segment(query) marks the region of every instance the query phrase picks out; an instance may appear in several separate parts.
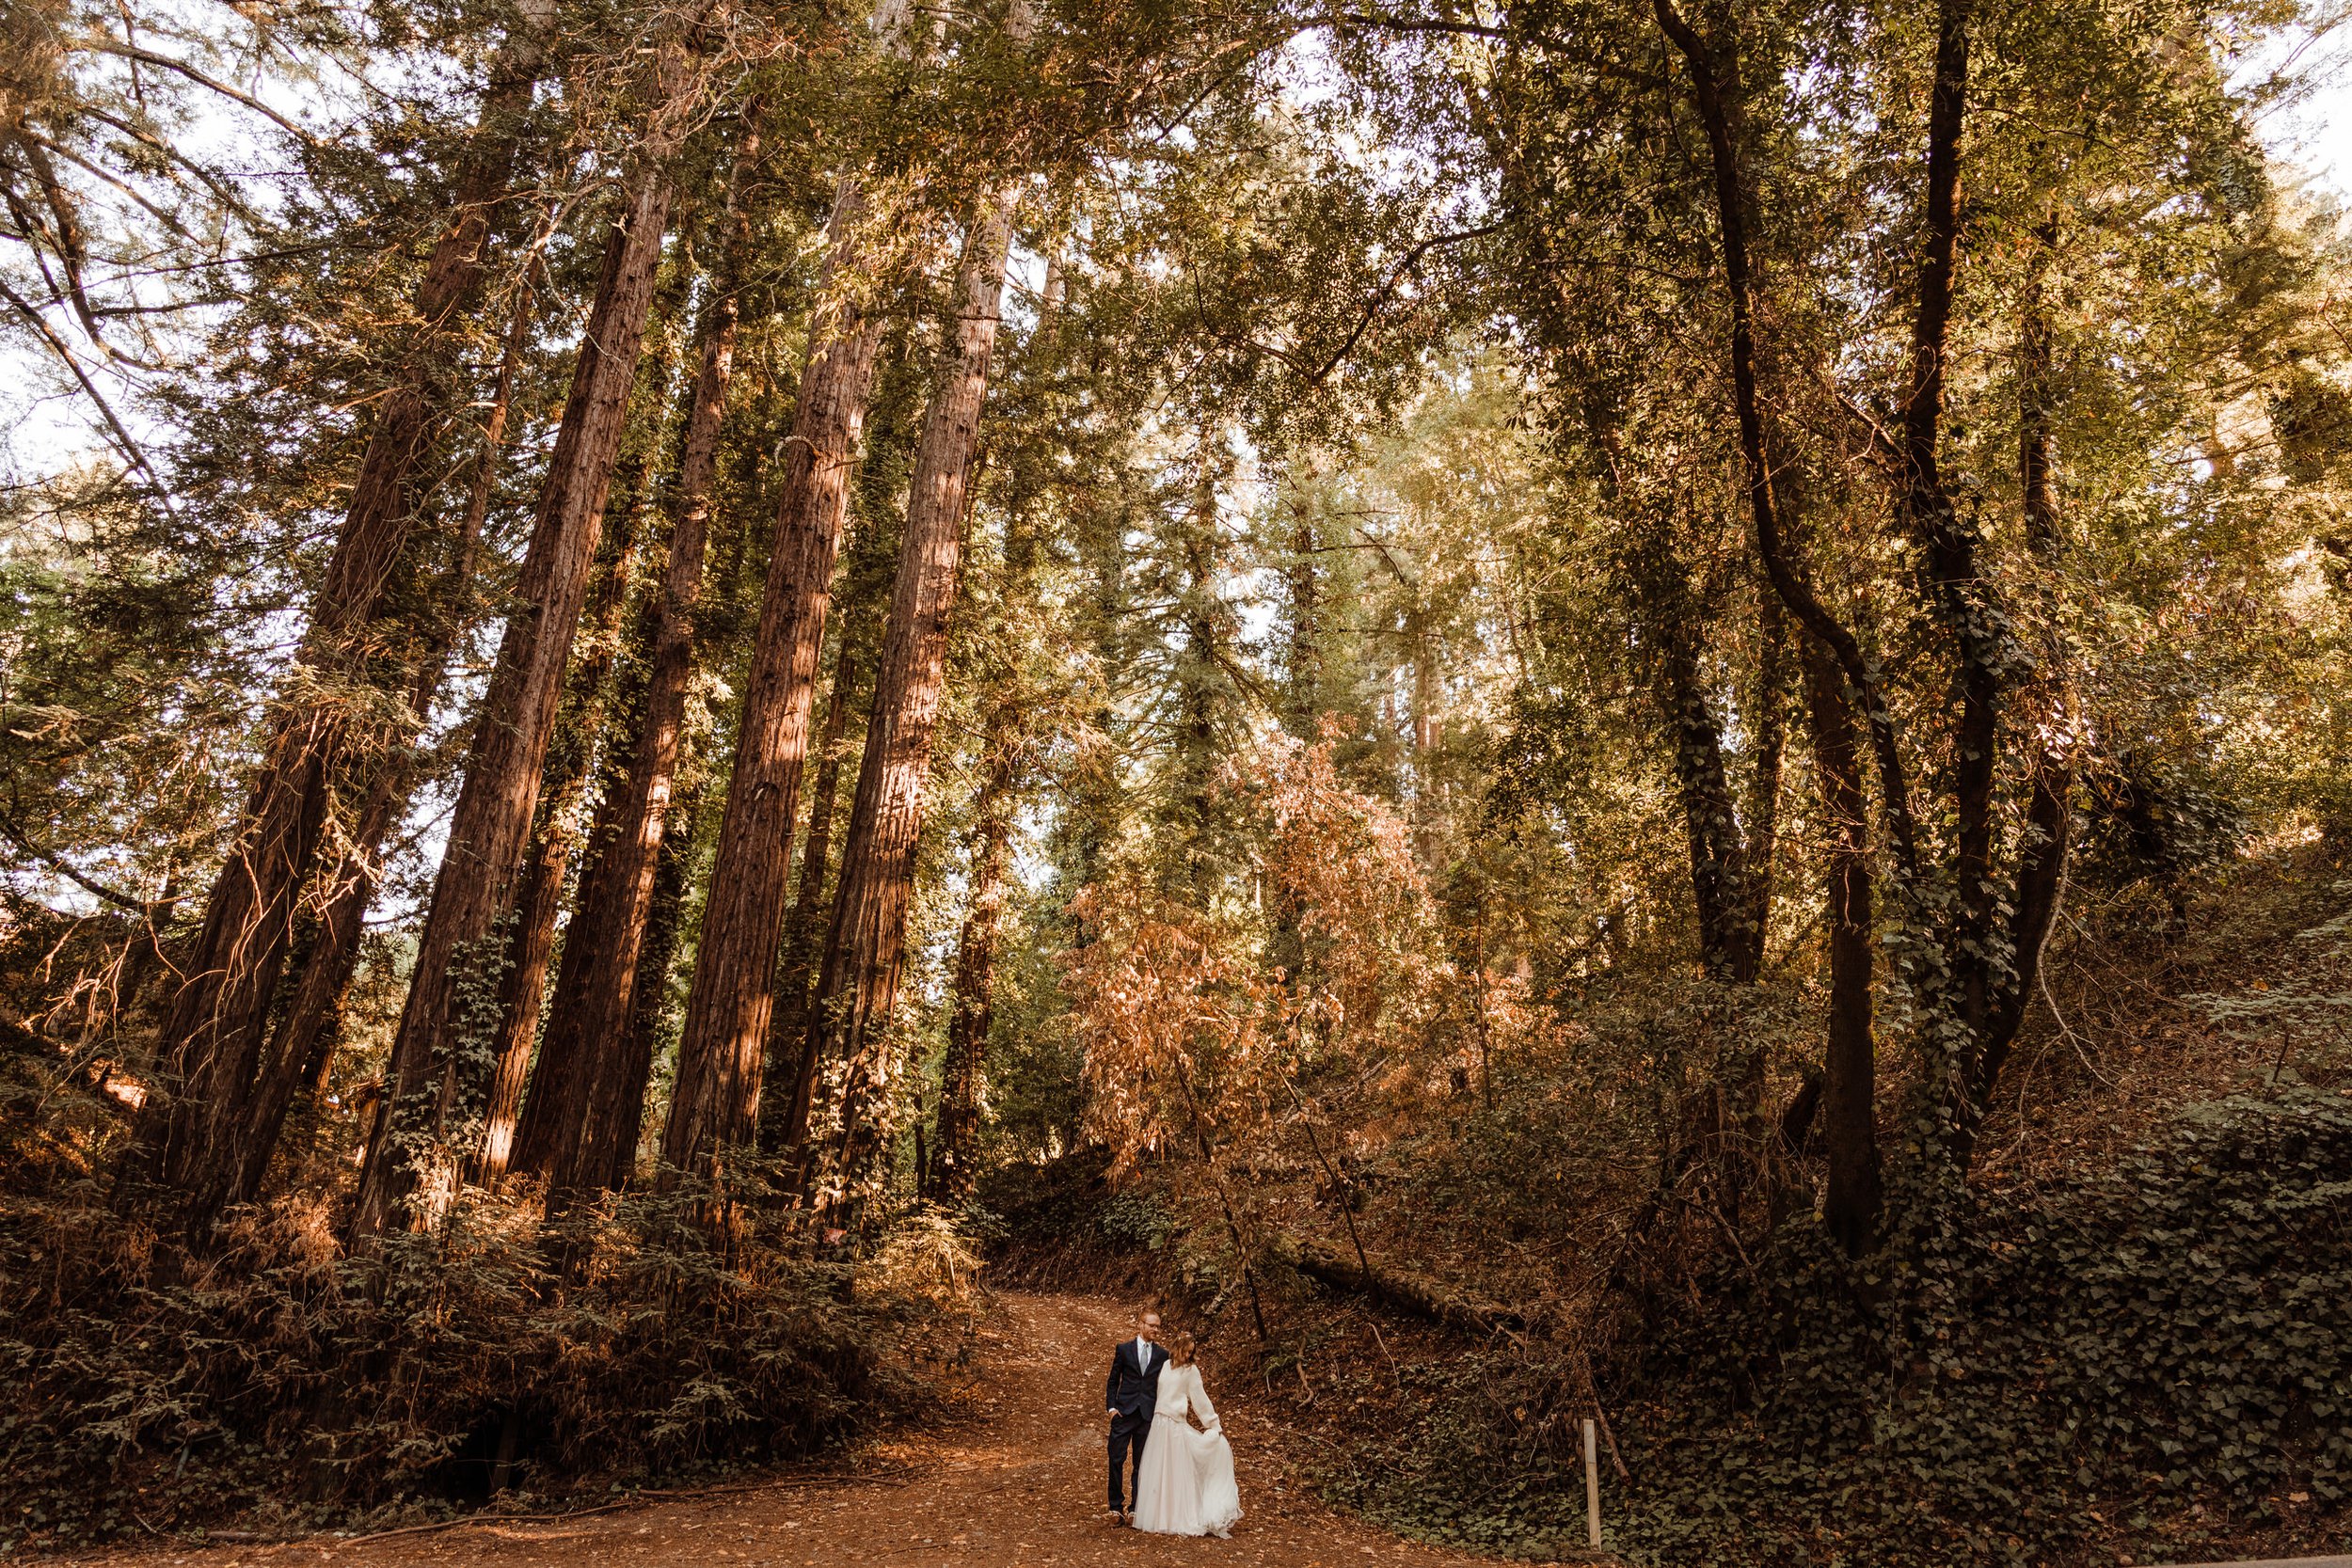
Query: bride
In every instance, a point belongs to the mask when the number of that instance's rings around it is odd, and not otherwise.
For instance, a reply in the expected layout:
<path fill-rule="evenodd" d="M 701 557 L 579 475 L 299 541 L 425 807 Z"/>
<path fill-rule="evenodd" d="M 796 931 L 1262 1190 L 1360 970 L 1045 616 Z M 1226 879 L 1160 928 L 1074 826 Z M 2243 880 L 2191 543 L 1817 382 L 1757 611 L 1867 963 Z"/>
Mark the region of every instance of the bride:
<path fill-rule="evenodd" d="M 1241 1514 L 1232 1454 L 1194 1360 L 1195 1340 L 1189 1333 L 1173 1335 L 1168 1359 L 1159 1378 L 1153 1419 L 1137 1471 L 1133 1524 L 1135 1528 L 1159 1533 L 1226 1537 Z M 1195 1430 L 1187 1417 L 1198 1417 L 1205 1430 Z"/>

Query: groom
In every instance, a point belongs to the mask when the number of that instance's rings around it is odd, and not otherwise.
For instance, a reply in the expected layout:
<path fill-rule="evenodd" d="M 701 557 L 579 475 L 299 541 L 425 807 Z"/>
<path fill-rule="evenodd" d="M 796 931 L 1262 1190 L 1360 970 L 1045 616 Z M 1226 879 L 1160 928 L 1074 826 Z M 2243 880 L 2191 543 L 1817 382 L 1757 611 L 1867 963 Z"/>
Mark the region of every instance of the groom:
<path fill-rule="evenodd" d="M 1132 1523 L 1134 1478 L 1139 1471 L 1143 1449 L 1153 1420 L 1158 1377 L 1168 1359 L 1168 1352 L 1154 1340 L 1162 1326 L 1158 1313 L 1146 1309 L 1137 1315 L 1136 1336 L 1118 1344 L 1105 1387 L 1106 1413 L 1111 1418 L 1108 1440 L 1108 1502 L 1113 1524 Z"/>

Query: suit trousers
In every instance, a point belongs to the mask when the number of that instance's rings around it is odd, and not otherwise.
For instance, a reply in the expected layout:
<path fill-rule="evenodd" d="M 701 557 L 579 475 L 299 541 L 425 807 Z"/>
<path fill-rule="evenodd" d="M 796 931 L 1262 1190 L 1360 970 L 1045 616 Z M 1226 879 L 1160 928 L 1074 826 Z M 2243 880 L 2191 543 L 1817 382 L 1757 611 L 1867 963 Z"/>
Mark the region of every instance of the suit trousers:
<path fill-rule="evenodd" d="M 1133 1507 L 1136 1476 L 1139 1469 L 1145 1444 L 1152 1423 L 1152 1414 L 1147 1410 L 1137 1417 L 1120 1416 L 1113 1419 L 1108 1439 L 1108 1504 L 1113 1511 L 1123 1511 Z"/>

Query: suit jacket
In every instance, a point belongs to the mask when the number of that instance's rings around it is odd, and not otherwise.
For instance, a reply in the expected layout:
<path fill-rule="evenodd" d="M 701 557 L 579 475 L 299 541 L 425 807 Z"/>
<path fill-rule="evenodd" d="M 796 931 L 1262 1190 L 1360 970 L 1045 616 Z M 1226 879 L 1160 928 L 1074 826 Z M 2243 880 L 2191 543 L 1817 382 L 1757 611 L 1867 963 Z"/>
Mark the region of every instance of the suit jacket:
<path fill-rule="evenodd" d="M 1117 1347 L 1106 1386 L 1104 1404 L 1115 1413 L 1115 1425 L 1147 1424 L 1153 1417 L 1159 1375 L 1168 1361 L 1168 1350 L 1154 1343 L 1146 1361 L 1139 1363 L 1134 1338 L 1122 1340 Z"/>

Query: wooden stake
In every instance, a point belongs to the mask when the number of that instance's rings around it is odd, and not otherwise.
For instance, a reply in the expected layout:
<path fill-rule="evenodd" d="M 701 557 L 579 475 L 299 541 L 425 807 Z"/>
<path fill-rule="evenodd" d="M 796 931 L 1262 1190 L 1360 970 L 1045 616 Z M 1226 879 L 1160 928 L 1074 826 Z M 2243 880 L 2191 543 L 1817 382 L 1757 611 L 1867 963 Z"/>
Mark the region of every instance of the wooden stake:
<path fill-rule="evenodd" d="M 1597 1552 L 1602 1545 L 1597 1459 L 1596 1422 L 1589 1418 L 1582 1420 L 1582 1441 L 1588 1519 L 1588 1544 Z"/>

